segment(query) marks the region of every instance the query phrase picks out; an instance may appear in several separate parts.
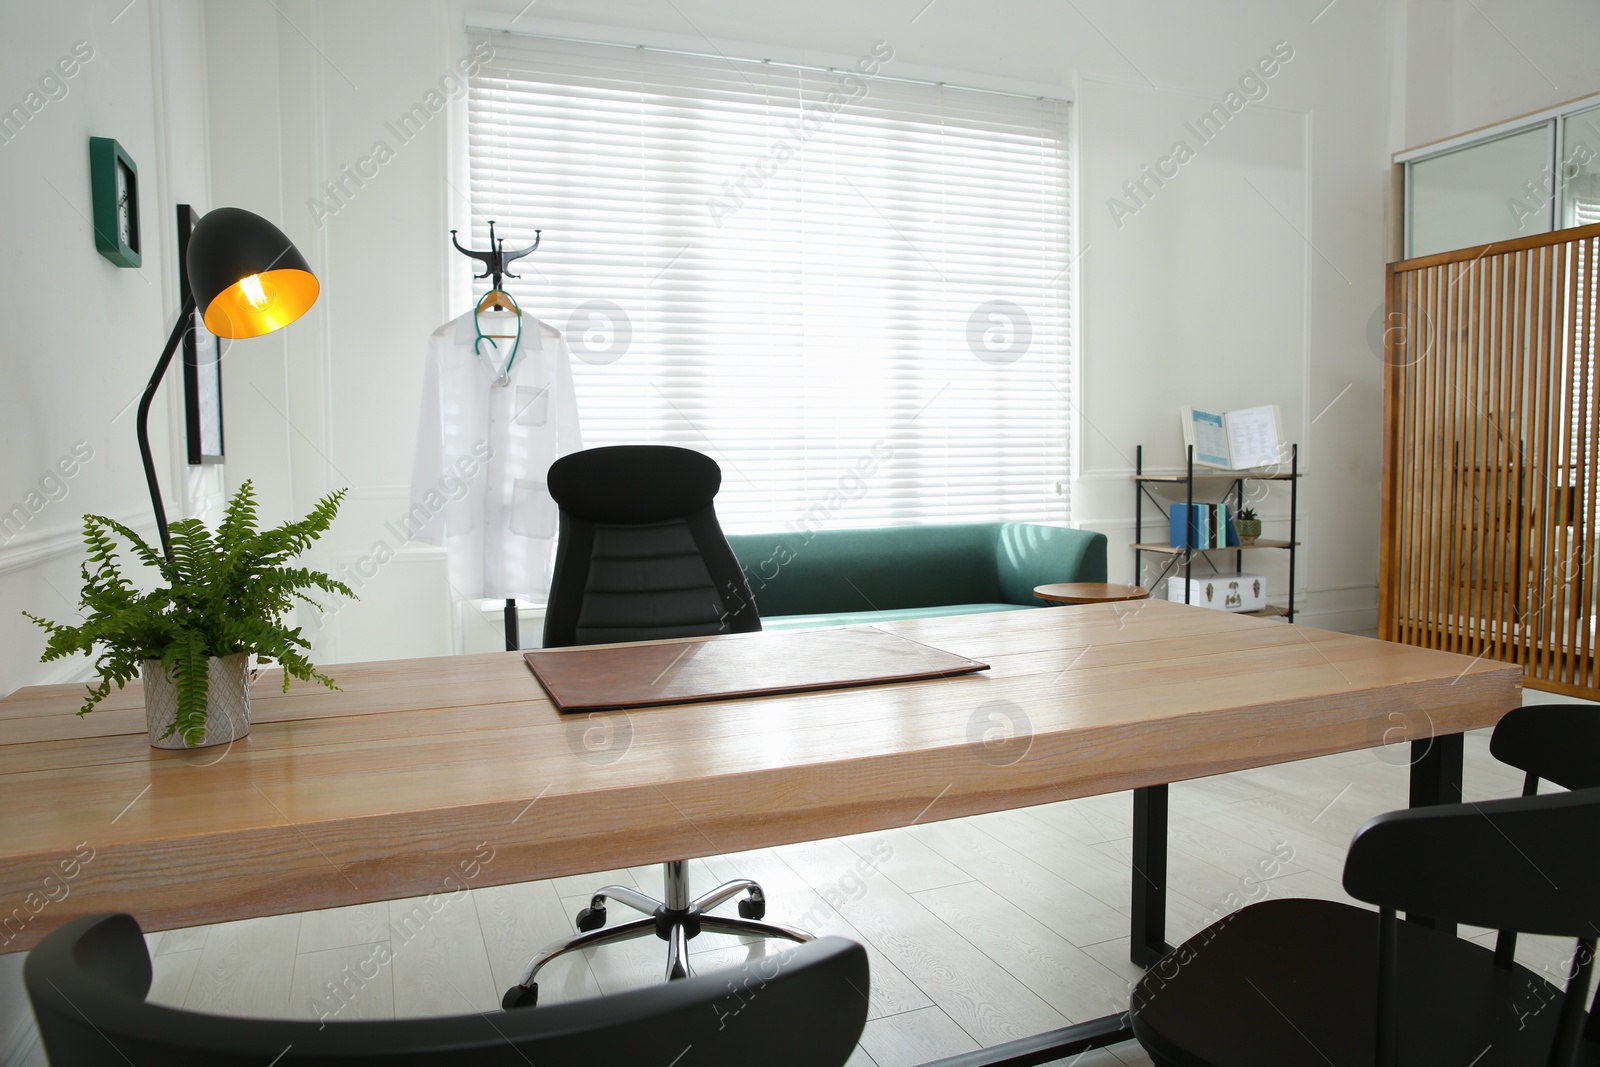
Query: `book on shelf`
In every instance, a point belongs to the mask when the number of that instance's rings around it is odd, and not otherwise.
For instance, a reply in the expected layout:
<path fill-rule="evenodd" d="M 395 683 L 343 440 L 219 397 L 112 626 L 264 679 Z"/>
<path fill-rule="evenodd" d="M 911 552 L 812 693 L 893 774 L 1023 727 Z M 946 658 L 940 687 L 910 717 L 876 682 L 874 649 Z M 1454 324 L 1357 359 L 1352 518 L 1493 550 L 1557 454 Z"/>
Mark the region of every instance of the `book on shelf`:
<path fill-rule="evenodd" d="M 1179 503 L 1172 505 L 1169 514 L 1169 545 L 1174 548 L 1205 549 L 1239 547 L 1240 542 L 1232 511 L 1226 503 L 1201 503 L 1192 505 Z"/>
<path fill-rule="evenodd" d="M 1283 439 L 1281 414 L 1275 404 L 1219 413 L 1214 413 L 1191 407 L 1180 407 L 1185 444 L 1192 447 L 1195 464 L 1220 469 L 1243 470 L 1281 463 L 1289 451 Z"/>

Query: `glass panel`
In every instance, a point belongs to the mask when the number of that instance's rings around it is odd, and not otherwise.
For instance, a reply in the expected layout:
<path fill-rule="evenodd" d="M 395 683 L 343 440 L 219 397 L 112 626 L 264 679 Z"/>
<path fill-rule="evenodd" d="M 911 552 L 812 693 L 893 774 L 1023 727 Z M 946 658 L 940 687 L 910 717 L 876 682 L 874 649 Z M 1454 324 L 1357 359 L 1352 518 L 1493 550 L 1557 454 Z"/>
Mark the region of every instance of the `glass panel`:
<path fill-rule="evenodd" d="M 1408 257 L 1417 257 L 1551 230 L 1552 176 L 1550 172 L 1550 123 L 1412 163 L 1408 166 L 1409 202 Z"/>
<path fill-rule="evenodd" d="M 1563 121 L 1563 147 L 1562 154 L 1564 187 L 1561 219 L 1563 228 L 1600 223 L 1600 106 L 1566 116 Z"/>

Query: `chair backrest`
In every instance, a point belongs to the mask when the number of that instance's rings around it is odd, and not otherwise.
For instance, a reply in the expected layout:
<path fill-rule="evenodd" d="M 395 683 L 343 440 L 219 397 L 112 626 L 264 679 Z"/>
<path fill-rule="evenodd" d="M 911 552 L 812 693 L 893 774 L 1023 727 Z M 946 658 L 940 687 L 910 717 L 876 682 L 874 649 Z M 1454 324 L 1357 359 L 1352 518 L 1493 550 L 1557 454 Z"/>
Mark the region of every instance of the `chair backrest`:
<path fill-rule="evenodd" d="M 77 1067 L 263 1067 L 317 1067 L 354 1064 L 416 1067 L 512 1067 L 674 1062 L 678 1067 L 838 1067 L 850 1057 L 865 1023 L 869 977 L 867 953 L 859 944 L 830 936 L 727 970 L 609 996 L 513 1011 L 418 1019 L 315 1022 L 221 1017 L 146 1004 L 151 978 L 150 961 L 140 928 L 129 914 L 75 918 L 47 936 L 31 953 L 24 967 L 25 982 L 50 1062 Z"/>
<path fill-rule="evenodd" d="M 1592 846 L 1600 836 L 1600 789 L 1394 811 L 1371 819 L 1357 833 L 1348 851 L 1343 882 L 1351 896 L 1380 906 L 1378 1064 L 1387 1067 L 1397 1062 L 1399 1017 L 1396 912 L 1405 911 L 1483 927 L 1576 938 L 1578 945 L 1548 1064 L 1565 1065 L 1575 1063 L 1600 915 L 1600 850 Z"/>
<path fill-rule="evenodd" d="M 630 445 L 590 449 L 562 457 L 550 467 L 546 483 L 561 512 L 554 577 L 544 627 L 544 647 L 698 636 L 760 630 L 760 618 L 742 571 L 717 522 L 713 501 L 721 482 L 721 470 L 713 460 L 695 451 L 670 446 Z"/>
<path fill-rule="evenodd" d="M 1498 760 L 1525 772 L 1523 796 L 1535 795 L 1542 778 L 1566 789 L 1600 788 L 1600 707 L 1586 704 L 1541 704 L 1515 708 L 1499 719 L 1491 738 L 1491 752 Z M 1496 944 L 1496 964 L 1506 970 L 1514 966 L 1518 931 L 1501 929 Z M 1600 992 L 1587 1028 L 1589 1040 L 1600 1040 Z"/>
<path fill-rule="evenodd" d="M 1544 704 L 1515 708 L 1500 719 L 1492 735 L 1490 749 L 1495 758 L 1528 774 L 1525 793 L 1532 794 L 1541 778 L 1567 789 L 1600 788 L 1600 706 L 1573 704 Z"/>
<path fill-rule="evenodd" d="M 1600 916 L 1600 847 L 1600 789 L 1410 809 L 1378 815 L 1358 830 L 1347 855 L 1343 885 L 1352 896 L 1377 905 L 1478 926 L 1566 937 L 1595 937 Z"/>

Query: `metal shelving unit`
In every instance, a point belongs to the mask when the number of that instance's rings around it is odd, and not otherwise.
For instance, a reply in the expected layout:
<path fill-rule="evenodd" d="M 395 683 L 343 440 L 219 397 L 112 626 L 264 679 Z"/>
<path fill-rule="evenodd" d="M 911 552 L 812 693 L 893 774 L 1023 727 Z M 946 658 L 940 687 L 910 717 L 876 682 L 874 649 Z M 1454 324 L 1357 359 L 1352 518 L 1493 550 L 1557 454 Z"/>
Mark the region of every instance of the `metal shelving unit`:
<path fill-rule="evenodd" d="M 1221 575 L 1211 557 L 1230 553 L 1234 555 L 1235 573 L 1243 573 L 1243 552 L 1249 550 L 1279 550 L 1288 552 L 1288 587 L 1286 608 L 1270 605 L 1263 611 L 1245 613 L 1265 617 L 1284 617 L 1291 624 L 1294 620 L 1294 589 L 1297 552 L 1298 447 L 1292 444 L 1288 473 L 1264 473 L 1203 468 L 1196 472 L 1192 445 L 1187 448 L 1186 472 L 1182 474 L 1144 474 L 1142 444 L 1136 448 L 1136 472 L 1132 477 L 1136 487 L 1135 582 L 1143 585 L 1142 560 L 1145 552 L 1167 557 L 1157 578 L 1157 584 L 1178 566 L 1182 567 L 1185 584 L 1185 603 L 1189 602 L 1192 567 L 1196 558 L 1202 559 Z M 1186 486 L 1186 504 L 1195 504 L 1195 485 L 1197 481 L 1228 481 L 1219 497 L 1225 503 L 1231 495 L 1235 516 L 1243 506 L 1244 485 L 1248 481 L 1281 481 L 1290 483 L 1290 527 L 1288 540 L 1259 539 L 1250 545 L 1197 549 L 1175 547 L 1167 542 L 1144 541 L 1143 512 L 1146 497 L 1164 520 L 1169 513 L 1147 486 L 1159 483 Z"/>

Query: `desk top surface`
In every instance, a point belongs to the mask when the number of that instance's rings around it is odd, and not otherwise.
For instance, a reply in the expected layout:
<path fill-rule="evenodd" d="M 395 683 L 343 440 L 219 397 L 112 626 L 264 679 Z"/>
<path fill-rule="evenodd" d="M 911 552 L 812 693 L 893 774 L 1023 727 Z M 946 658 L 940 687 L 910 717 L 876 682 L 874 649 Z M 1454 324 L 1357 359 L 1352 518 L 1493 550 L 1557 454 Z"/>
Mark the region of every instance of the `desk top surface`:
<path fill-rule="evenodd" d="M 81 685 L 28 687 L 0 702 L 0 911 L 12 908 L 71 856 L 94 855 L 75 872 L 71 893 L 1 941 L 0 952 L 27 947 L 59 920 L 97 910 L 131 909 L 152 929 L 430 893 L 464 856 L 493 854 L 474 884 L 496 884 L 747 849 L 1091 795 L 1486 726 L 1520 701 L 1519 667 L 1152 600 L 906 621 L 888 627 L 912 639 L 992 664 L 986 672 L 930 681 L 562 717 L 516 652 L 330 666 L 341 692 L 295 683 L 285 695 L 270 671 L 254 687 L 251 736 L 230 746 L 176 753 L 149 748 L 137 683 L 80 719 Z"/>

